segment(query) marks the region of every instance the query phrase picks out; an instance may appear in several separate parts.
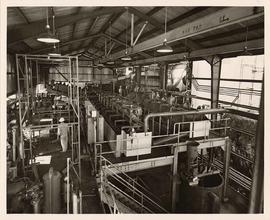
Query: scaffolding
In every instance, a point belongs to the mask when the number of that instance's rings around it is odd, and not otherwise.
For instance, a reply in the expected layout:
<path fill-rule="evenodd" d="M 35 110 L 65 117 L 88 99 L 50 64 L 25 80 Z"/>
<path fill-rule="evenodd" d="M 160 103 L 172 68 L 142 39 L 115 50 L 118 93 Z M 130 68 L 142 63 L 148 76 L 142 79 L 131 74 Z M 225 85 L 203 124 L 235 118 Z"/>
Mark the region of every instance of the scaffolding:
<path fill-rule="evenodd" d="M 68 67 L 68 117 L 69 118 L 68 125 L 70 133 L 70 141 L 72 152 L 72 159 L 73 164 L 78 164 L 79 176 L 81 179 L 81 165 L 80 132 L 80 116 L 79 93 L 79 89 L 78 84 L 79 80 L 78 71 L 78 56 L 56 56 L 38 55 L 16 54 L 17 85 L 19 108 L 19 127 L 20 131 L 19 144 L 22 154 L 21 158 L 23 171 L 24 175 L 27 163 L 24 156 L 26 151 L 30 151 L 30 161 L 33 161 L 32 142 L 33 133 L 45 129 L 58 129 L 58 124 L 50 123 L 46 125 L 37 125 L 29 126 L 30 132 L 30 145 L 28 149 L 25 148 L 25 143 L 23 131 L 24 127 L 23 125 L 25 121 L 30 119 L 35 111 L 35 101 L 36 93 L 34 88 L 40 81 L 40 65 L 63 65 Z M 62 110 L 53 110 L 52 114 L 57 113 L 61 113 Z"/>

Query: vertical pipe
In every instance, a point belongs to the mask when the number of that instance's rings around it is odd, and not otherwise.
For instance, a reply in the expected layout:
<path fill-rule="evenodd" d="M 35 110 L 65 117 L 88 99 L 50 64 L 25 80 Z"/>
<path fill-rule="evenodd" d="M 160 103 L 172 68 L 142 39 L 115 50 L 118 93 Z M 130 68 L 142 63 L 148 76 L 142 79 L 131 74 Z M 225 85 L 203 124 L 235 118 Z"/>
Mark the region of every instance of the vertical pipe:
<path fill-rule="evenodd" d="M 259 116 L 257 127 L 256 136 L 256 148 L 254 165 L 252 183 L 252 187 L 251 191 L 249 209 L 249 213 L 262 213 L 263 207 L 263 196 L 264 174 L 264 84 L 263 82 L 261 96 L 261 100 Z"/>
<path fill-rule="evenodd" d="M 74 191 L 72 194 L 73 208 L 73 214 L 78 214 L 78 197 L 76 193 Z"/>
<path fill-rule="evenodd" d="M 40 80 L 39 74 L 38 61 L 37 59 L 36 62 L 36 71 L 37 77 L 36 75 L 37 79 L 37 84 L 39 84 Z"/>
<path fill-rule="evenodd" d="M 17 126 L 13 126 L 12 129 L 12 141 L 13 139 L 12 144 L 12 159 L 14 163 L 16 160 L 16 130 Z"/>
<path fill-rule="evenodd" d="M 21 95 L 20 82 L 19 65 L 20 59 L 19 55 L 16 54 L 16 65 L 17 75 L 18 91 L 19 110 L 19 121 L 20 137 L 19 148 L 22 152 L 22 164 L 23 174 L 25 174 L 25 170 L 24 157 L 24 142 L 23 138 L 22 121 L 22 110 Z"/>
<path fill-rule="evenodd" d="M 131 47 L 133 47 L 134 32 L 134 15 L 132 12 L 131 17 Z"/>
<path fill-rule="evenodd" d="M 171 198 L 172 204 L 172 212 L 175 212 L 176 207 L 177 195 L 177 174 L 178 170 L 177 172 L 178 162 L 178 147 L 175 147 L 174 151 L 173 166 L 172 184 Z"/>
<path fill-rule="evenodd" d="M 80 207 L 79 208 L 80 212 L 78 213 L 82 214 L 83 213 L 82 208 L 82 192 L 80 189 L 79 194 L 79 203 Z"/>
<path fill-rule="evenodd" d="M 224 166 L 223 170 L 224 180 L 223 193 L 222 198 L 223 196 L 223 201 L 227 201 L 228 200 L 227 195 L 227 191 L 229 180 L 229 172 L 230 164 L 231 148 L 231 143 L 229 137 L 226 137 L 225 140 L 225 144 L 224 161 Z"/>
<path fill-rule="evenodd" d="M 79 171 L 80 183 L 81 181 L 81 157 L 80 140 L 80 110 L 79 89 L 79 85 L 78 87 L 79 83 L 78 62 L 78 55 L 76 58 L 76 64 L 77 80 L 77 105 L 78 121 L 78 153 Z"/>
<path fill-rule="evenodd" d="M 70 170 L 69 166 L 69 162 L 70 158 L 67 158 L 67 213 L 68 215 L 70 211 L 69 210 L 70 196 L 70 189 L 69 174 L 69 168 Z"/>
<path fill-rule="evenodd" d="M 27 95 L 26 93 L 27 97 L 27 104 L 28 104 L 27 108 L 29 108 L 29 101 L 30 103 L 29 98 L 29 81 L 28 66 L 27 59 L 26 55 L 24 56 L 25 60 L 25 73 L 26 81 L 26 85 L 27 89 L 26 87 Z"/>

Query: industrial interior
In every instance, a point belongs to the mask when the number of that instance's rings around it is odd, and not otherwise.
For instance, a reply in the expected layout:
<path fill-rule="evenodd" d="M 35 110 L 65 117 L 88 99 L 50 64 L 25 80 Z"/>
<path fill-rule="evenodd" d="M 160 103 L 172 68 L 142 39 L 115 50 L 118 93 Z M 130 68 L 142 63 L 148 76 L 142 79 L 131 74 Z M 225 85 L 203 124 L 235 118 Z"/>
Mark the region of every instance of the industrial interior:
<path fill-rule="evenodd" d="M 129 213 L 133 214 L 162 213 L 263 213 L 264 151 L 264 7 L 201 7 L 163 6 L 65 7 L 7 7 L 7 82 L 6 193 L 6 213 L 116 214 Z"/>

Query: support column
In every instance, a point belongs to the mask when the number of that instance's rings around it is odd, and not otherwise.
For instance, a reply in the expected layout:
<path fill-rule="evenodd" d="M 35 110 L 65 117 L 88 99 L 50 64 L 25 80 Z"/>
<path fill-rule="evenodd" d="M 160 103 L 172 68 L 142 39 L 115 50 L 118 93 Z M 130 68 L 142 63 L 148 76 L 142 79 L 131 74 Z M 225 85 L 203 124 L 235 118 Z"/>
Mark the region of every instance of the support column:
<path fill-rule="evenodd" d="M 223 193 L 222 198 L 223 196 L 223 201 L 227 201 L 228 199 L 227 190 L 229 182 L 229 172 L 230 164 L 231 148 L 231 142 L 229 138 L 230 137 L 226 137 L 225 144 L 224 160 L 223 162 L 224 166 L 223 171 L 224 182 L 223 189 Z"/>
<path fill-rule="evenodd" d="M 252 185 L 250 200 L 249 209 L 249 213 L 262 213 L 263 207 L 263 200 L 264 172 L 264 84 L 263 82 L 262 88 L 260 109 L 259 116 L 256 133 L 256 146 L 255 159 L 253 172 Z"/>
<path fill-rule="evenodd" d="M 221 58 L 217 56 L 215 56 L 212 58 L 211 65 L 211 108 L 217 108 L 218 106 L 219 92 L 220 82 L 221 64 Z"/>
<path fill-rule="evenodd" d="M 172 212 L 175 212 L 177 200 L 178 200 L 177 186 L 178 182 L 178 168 L 177 170 L 178 166 L 178 149 L 176 146 L 174 150 L 174 155 L 172 175 L 172 187 L 171 194 L 172 208 Z"/>
<path fill-rule="evenodd" d="M 136 71 L 136 83 L 139 87 L 141 83 L 141 72 L 142 66 L 138 66 L 136 69 L 135 67 Z"/>
<path fill-rule="evenodd" d="M 160 68 L 160 88 L 164 90 L 166 89 L 167 83 L 168 73 L 167 75 L 168 65 L 167 63 L 161 63 Z"/>

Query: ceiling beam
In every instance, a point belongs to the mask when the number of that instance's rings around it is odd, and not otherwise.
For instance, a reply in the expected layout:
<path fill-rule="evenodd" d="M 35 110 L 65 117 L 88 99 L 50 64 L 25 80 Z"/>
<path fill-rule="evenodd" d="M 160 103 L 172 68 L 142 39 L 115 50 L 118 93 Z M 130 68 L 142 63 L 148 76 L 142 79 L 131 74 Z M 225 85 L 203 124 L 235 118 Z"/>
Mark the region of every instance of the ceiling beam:
<path fill-rule="evenodd" d="M 34 37 L 41 33 L 45 32 L 46 19 L 43 19 L 38 21 L 30 23 L 31 24 L 19 25 L 18 27 L 14 28 L 14 26 L 9 28 L 8 31 L 8 44 L 16 43 L 26 39 Z M 108 7 L 104 8 L 100 9 L 102 10 L 95 11 L 91 13 L 87 12 L 78 14 L 79 15 L 68 15 L 56 17 L 55 22 L 55 27 L 58 28 L 68 25 L 73 24 L 81 20 L 89 18 L 95 18 L 95 17 L 104 15 L 114 13 L 120 12 L 126 10 L 122 7 Z"/>
<path fill-rule="evenodd" d="M 154 26 L 162 30 L 164 30 L 164 25 L 162 24 L 154 18 L 148 15 L 141 12 L 135 8 L 132 7 L 128 7 L 128 10 L 129 12 L 134 14 L 140 18 L 145 21 L 147 21 Z"/>
<path fill-rule="evenodd" d="M 76 21 L 73 25 L 72 29 L 72 33 L 70 39 L 70 40 L 74 38 L 74 34 L 76 30 L 76 27 L 77 23 Z M 75 15 L 76 14 L 77 16 L 80 12 L 82 7 L 77 7 Z M 69 49 L 71 49 L 71 45 L 70 44 Z"/>
<path fill-rule="evenodd" d="M 226 32 L 227 33 L 221 33 L 209 36 L 202 39 L 200 39 L 200 43 L 201 42 L 211 41 L 215 39 L 222 38 L 230 37 L 234 35 L 241 34 L 245 33 L 246 35 L 247 29 L 246 27 L 241 27 L 243 28 L 240 28 Z M 264 28 L 264 22 L 262 22 L 262 23 L 249 26 L 248 27 L 248 32 L 259 30 Z"/>
<path fill-rule="evenodd" d="M 180 15 L 177 17 L 167 22 L 167 26 L 168 30 L 169 30 L 173 29 L 170 27 L 177 23 L 184 20 L 185 19 L 192 15 L 197 14 L 208 9 L 210 7 L 197 7 L 193 9 L 192 9 L 185 13 Z M 164 33 L 160 29 L 155 27 L 151 30 L 142 34 L 140 38 L 141 40 L 144 39 L 148 38 L 150 36 L 155 33 Z M 154 11 L 155 8 L 148 13 L 146 14 L 150 16 L 158 11 Z M 155 7 L 158 8 L 160 10 L 164 7 Z M 119 49 L 120 48 L 116 48 L 115 51 L 118 51 Z M 118 34 L 116 37 L 117 39 L 120 35 Z M 196 49 L 194 48 L 189 48 L 192 49 Z M 122 32 L 120 34 L 122 34 L 123 30 Z M 194 43 L 193 44 L 194 46 Z"/>
<path fill-rule="evenodd" d="M 93 17 L 89 22 L 88 27 L 85 32 L 84 35 L 85 36 L 87 36 L 90 32 L 91 34 L 91 31 L 95 25 L 99 18 L 99 16 L 97 16 L 97 17 L 93 19 Z M 85 42 L 81 42 L 81 44 L 76 48 L 81 48 L 84 44 L 85 46 Z M 95 11 L 101 10 L 103 7 L 97 7 L 99 8 L 95 9 Z M 92 41 L 91 39 L 90 44 Z"/>
<path fill-rule="evenodd" d="M 107 31 L 107 30 L 110 26 L 111 25 L 121 16 L 124 11 L 122 11 L 116 14 L 112 14 L 110 17 L 106 23 L 105 21 L 105 25 L 104 23 L 100 30 L 100 33 L 103 33 Z M 85 50 L 84 50 L 85 52 L 89 50 L 92 47 L 94 47 L 96 42 L 96 38 L 94 39 L 90 42 L 88 48 L 87 46 Z M 105 48 L 99 48 L 96 50 L 101 51 Z M 104 38 L 104 35 L 103 36 Z"/>
<path fill-rule="evenodd" d="M 169 55 L 162 56 L 148 59 L 133 61 L 135 62 L 131 62 L 132 65 L 141 65 L 154 63 L 165 62 L 173 62 L 181 60 L 184 60 L 187 55 L 190 59 L 192 59 L 209 56 L 216 55 L 223 55 L 236 53 L 240 53 L 244 51 L 244 47 L 246 46 L 246 42 L 239 42 L 241 43 L 236 43 L 228 45 L 225 45 L 209 48 L 192 51 L 188 54 L 187 52 Z M 252 40 L 247 42 L 248 50 L 250 51 L 259 50 L 263 50 L 264 48 L 264 39 L 255 39 L 257 40 Z"/>
<path fill-rule="evenodd" d="M 156 7 L 154 8 L 145 14 L 148 16 L 151 16 L 159 11 L 163 8 L 165 7 Z M 115 38 L 118 38 L 127 31 L 129 31 L 131 27 L 130 25 L 127 29 L 125 29 L 116 35 Z M 135 27 L 141 23 L 144 22 L 144 19 L 140 18 L 134 23 L 134 27 Z"/>
<path fill-rule="evenodd" d="M 264 15 L 263 11 L 257 14 L 254 14 L 253 7 L 230 7 L 205 16 L 194 21 L 186 24 L 167 32 L 167 43 L 174 42 L 195 36 L 200 34 L 209 32 L 229 26 L 235 24 L 245 21 L 258 18 Z M 129 53 L 132 54 L 144 51 L 155 48 L 161 46 L 164 39 L 164 34 L 162 34 L 157 36 L 140 43 L 134 46 L 132 50 L 129 50 Z M 125 50 L 123 50 L 112 54 L 112 59 L 122 58 L 125 54 Z M 108 60 L 102 60 L 102 62 L 106 62 Z"/>
<path fill-rule="evenodd" d="M 28 19 L 21 9 L 19 8 L 21 7 L 14 7 L 14 9 L 16 12 L 26 24 L 29 24 L 30 23 Z"/>

